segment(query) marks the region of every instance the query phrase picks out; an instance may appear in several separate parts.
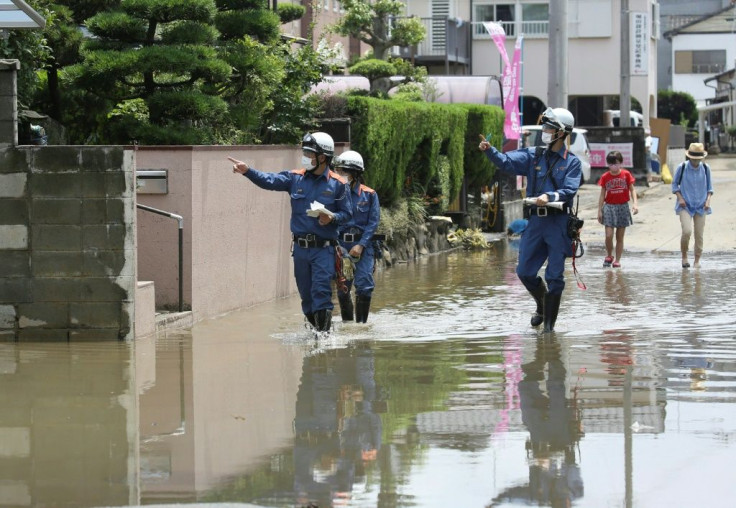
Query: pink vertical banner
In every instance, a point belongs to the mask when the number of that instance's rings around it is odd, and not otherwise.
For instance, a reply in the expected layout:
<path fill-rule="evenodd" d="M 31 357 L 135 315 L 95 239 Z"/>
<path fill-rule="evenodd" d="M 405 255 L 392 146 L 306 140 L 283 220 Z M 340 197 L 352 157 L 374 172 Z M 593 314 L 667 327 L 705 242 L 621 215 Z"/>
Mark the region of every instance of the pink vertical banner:
<path fill-rule="evenodd" d="M 503 77 L 504 99 L 504 109 L 506 114 L 504 124 L 504 134 L 507 139 L 514 140 L 520 139 L 521 133 L 519 106 L 520 78 L 521 74 L 521 49 L 523 36 L 519 36 L 516 41 L 512 62 L 508 73 L 505 68 Z M 506 92 L 507 84 L 508 80 L 508 92 Z"/>
<path fill-rule="evenodd" d="M 483 24 L 497 47 L 504 63 L 501 82 L 503 91 L 505 116 L 504 127 L 504 135 L 507 140 L 519 140 L 521 132 L 518 103 L 520 84 L 521 48 L 523 37 L 519 36 L 516 41 L 512 64 L 510 61 L 505 46 L 506 34 L 501 24 L 494 22 L 484 22 Z"/>
<path fill-rule="evenodd" d="M 504 65 L 504 69 L 509 66 L 509 61 L 505 45 L 506 34 L 501 24 L 494 22 L 483 22 L 483 24 L 492 39 L 496 45 L 501 55 Z"/>

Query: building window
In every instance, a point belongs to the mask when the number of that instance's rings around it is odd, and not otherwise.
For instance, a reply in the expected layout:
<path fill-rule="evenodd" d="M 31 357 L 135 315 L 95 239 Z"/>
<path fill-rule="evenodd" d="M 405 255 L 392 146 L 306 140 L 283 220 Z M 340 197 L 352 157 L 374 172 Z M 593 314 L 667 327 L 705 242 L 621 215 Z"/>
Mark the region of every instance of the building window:
<path fill-rule="evenodd" d="M 723 72 L 726 65 L 726 50 L 689 50 L 687 51 L 675 51 L 675 74 L 713 74 Z"/>
<path fill-rule="evenodd" d="M 501 24 L 507 36 L 514 37 L 520 34 L 526 36 L 537 37 L 541 36 L 546 37 L 548 33 L 549 15 L 549 3 L 524 3 L 518 4 L 499 3 L 495 4 L 474 4 L 474 35 L 475 39 L 490 38 L 481 22 L 494 21 Z"/>
<path fill-rule="evenodd" d="M 487 32 L 481 22 L 492 21 L 499 22 L 503 27 L 507 36 L 515 36 L 515 28 L 514 24 L 515 16 L 515 4 L 475 4 L 475 14 L 474 19 L 478 22 L 475 26 L 475 35 L 488 35 Z"/>

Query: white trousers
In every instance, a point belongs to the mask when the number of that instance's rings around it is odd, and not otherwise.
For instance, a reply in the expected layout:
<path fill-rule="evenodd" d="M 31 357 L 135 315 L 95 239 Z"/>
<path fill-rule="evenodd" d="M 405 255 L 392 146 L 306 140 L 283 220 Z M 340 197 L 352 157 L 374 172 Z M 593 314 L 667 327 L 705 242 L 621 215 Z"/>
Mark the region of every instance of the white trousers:
<path fill-rule="evenodd" d="M 680 210 L 679 215 L 682 233 L 681 238 L 681 254 L 687 254 L 689 246 L 690 239 L 694 231 L 694 252 L 695 256 L 700 257 L 703 250 L 703 238 L 706 216 L 698 214 L 691 216 L 687 210 Z"/>

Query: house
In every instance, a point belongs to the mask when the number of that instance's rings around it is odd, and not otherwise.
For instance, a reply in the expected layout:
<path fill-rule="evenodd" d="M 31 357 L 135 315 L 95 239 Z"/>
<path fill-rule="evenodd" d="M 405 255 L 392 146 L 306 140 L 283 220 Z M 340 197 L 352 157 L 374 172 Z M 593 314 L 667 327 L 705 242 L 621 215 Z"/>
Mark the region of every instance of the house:
<path fill-rule="evenodd" d="M 673 66 L 672 83 L 672 90 L 689 92 L 694 98 L 698 106 L 705 106 L 708 101 L 714 97 L 714 87 L 707 78 L 724 73 L 729 63 L 736 61 L 736 24 L 734 20 L 736 5 L 730 5 L 720 10 L 701 17 L 683 26 L 664 33 L 664 37 L 671 41 Z"/>
<path fill-rule="evenodd" d="M 730 4 L 732 0 L 699 0 L 695 2 L 691 0 L 659 0 L 660 9 L 660 29 L 663 34 L 684 26 L 701 18 L 706 14 L 717 12 Z M 673 73 L 672 56 L 672 45 L 669 39 L 663 37 L 658 41 L 657 52 L 657 74 L 658 80 L 657 84 L 658 90 L 672 90 L 672 77 Z"/>

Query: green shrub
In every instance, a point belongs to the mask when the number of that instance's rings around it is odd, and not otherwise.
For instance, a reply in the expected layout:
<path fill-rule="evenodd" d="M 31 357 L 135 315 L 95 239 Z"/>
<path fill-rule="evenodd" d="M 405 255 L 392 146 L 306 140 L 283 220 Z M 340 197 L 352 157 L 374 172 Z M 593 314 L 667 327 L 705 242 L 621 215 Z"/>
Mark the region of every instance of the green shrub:
<path fill-rule="evenodd" d="M 219 11 L 248 9 L 269 9 L 269 4 L 267 0 L 216 0 L 215 3 Z"/>
<path fill-rule="evenodd" d="M 427 211 L 429 215 L 442 215 L 447 209 L 450 201 L 451 189 L 451 184 L 450 163 L 448 157 L 444 155 L 439 155 L 435 160 L 436 167 L 425 193 L 425 202 L 427 206 Z"/>
<path fill-rule="evenodd" d="M 490 141 L 493 146 L 501 147 L 503 139 L 503 124 L 505 115 L 501 107 L 484 105 L 466 104 L 457 104 L 467 111 L 467 126 L 465 136 L 464 154 L 466 183 L 469 189 L 479 188 L 485 185 L 489 185 L 493 177 L 495 168 L 483 153 L 478 150 L 479 134 L 487 135 L 492 134 Z"/>
<path fill-rule="evenodd" d="M 427 215 L 422 196 L 416 195 L 400 198 L 390 206 L 381 205 L 381 215 L 377 233 L 386 235 L 387 240 L 391 241 L 397 238 L 406 238 L 410 228 L 415 225 L 424 223 L 427 217 Z"/>
<path fill-rule="evenodd" d="M 350 95 L 348 99 L 348 111 L 353 119 L 351 144 L 354 149 L 361 153 L 366 163 L 368 184 L 375 188 L 381 199 L 382 204 L 391 205 L 407 190 L 411 193 L 413 185 L 426 190 L 439 169 L 438 156 L 447 155 L 449 163 L 449 201 L 453 200 L 462 185 L 464 171 L 463 162 L 465 147 L 465 134 L 467 126 L 467 112 L 464 108 L 452 105 L 381 100 Z"/>
<path fill-rule="evenodd" d="M 245 10 L 241 11 L 226 11 L 217 13 L 215 20 L 215 25 L 221 34 L 221 39 L 226 40 L 239 39 L 247 35 L 254 36 L 262 43 L 275 42 L 280 36 L 280 30 L 281 20 L 278 14 L 268 10 Z"/>
<path fill-rule="evenodd" d="M 396 73 L 396 69 L 394 65 L 384 60 L 374 59 L 368 59 L 366 60 L 362 60 L 349 68 L 349 72 L 352 74 L 364 76 L 371 82 L 378 78 L 389 77 Z"/>
<path fill-rule="evenodd" d="M 306 8 L 304 6 L 296 4 L 283 4 L 279 3 L 277 8 L 280 19 L 282 24 L 286 23 L 302 18 L 306 12 Z"/>
<path fill-rule="evenodd" d="M 167 44 L 201 44 L 205 45 L 214 44 L 219 34 L 213 26 L 197 22 L 187 21 L 180 21 L 182 22 L 173 23 L 166 27 L 162 32 L 162 41 Z"/>
<path fill-rule="evenodd" d="M 657 107 L 658 117 L 663 118 L 669 118 L 673 124 L 684 124 L 686 127 L 695 125 L 698 118 L 696 102 L 692 95 L 686 92 L 682 92 L 669 90 L 659 90 L 657 98 Z"/>
<path fill-rule="evenodd" d="M 192 90 L 180 92 L 175 91 L 167 92 L 158 92 L 150 97 L 147 102 L 152 119 L 162 119 L 178 121 L 200 121 L 217 122 L 222 120 L 227 113 L 227 105 L 221 98 L 200 93 Z"/>

